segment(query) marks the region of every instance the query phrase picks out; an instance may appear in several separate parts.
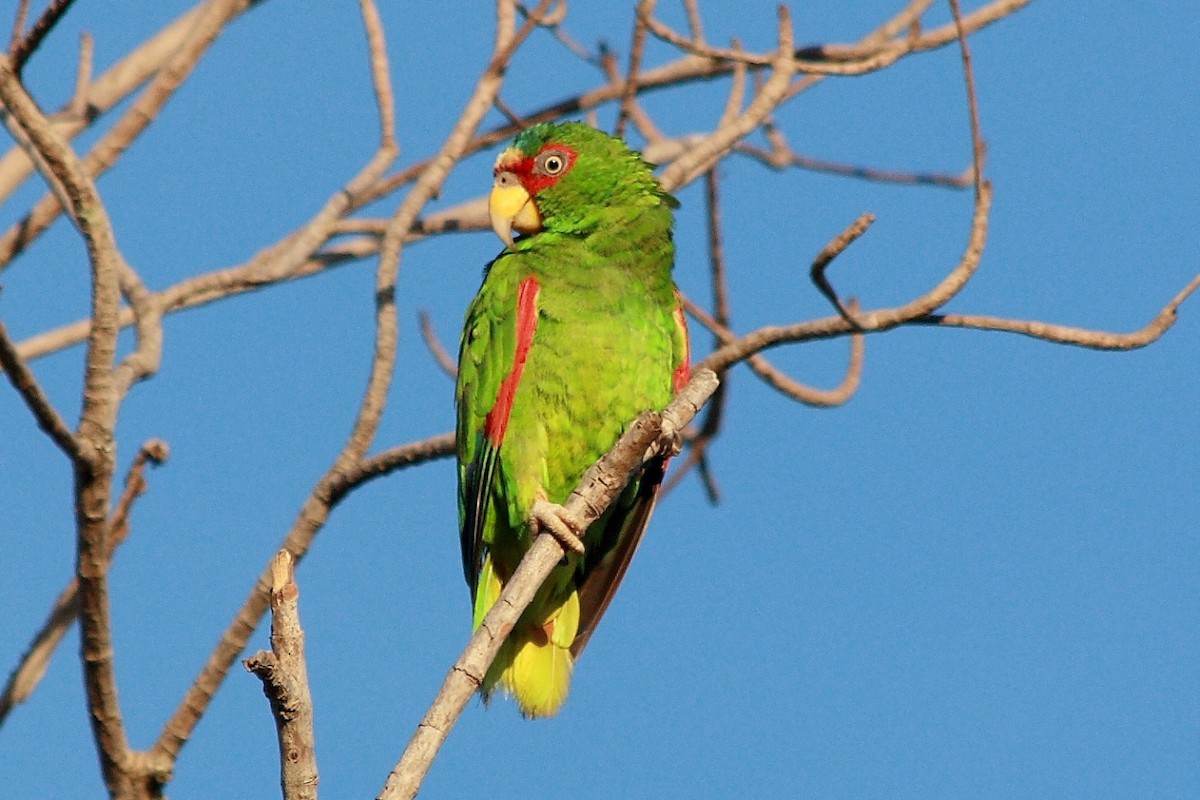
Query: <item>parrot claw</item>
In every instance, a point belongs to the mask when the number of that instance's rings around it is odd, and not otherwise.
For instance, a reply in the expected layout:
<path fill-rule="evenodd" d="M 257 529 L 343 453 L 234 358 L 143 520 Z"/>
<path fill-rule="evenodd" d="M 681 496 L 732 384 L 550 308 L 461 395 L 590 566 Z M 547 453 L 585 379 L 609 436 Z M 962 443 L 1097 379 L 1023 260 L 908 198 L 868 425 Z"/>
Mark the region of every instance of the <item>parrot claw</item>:
<path fill-rule="evenodd" d="M 667 457 L 673 457 L 679 455 L 683 447 L 684 438 L 683 431 L 676 428 L 674 424 L 666 424 L 670 421 L 664 420 L 663 430 L 658 445 L 660 449 L 660 454 Z"/>
<path fill-rule="evenodd" d="M 583 554 L 585 549 L 582 539 L 583 527 L 575 520 L 573 515 L 562 505 L 538 499 L 534 504 L 531 513 L 531 520 L 535 529 L 548 533 L 560 543 L 565 551 Z"/>

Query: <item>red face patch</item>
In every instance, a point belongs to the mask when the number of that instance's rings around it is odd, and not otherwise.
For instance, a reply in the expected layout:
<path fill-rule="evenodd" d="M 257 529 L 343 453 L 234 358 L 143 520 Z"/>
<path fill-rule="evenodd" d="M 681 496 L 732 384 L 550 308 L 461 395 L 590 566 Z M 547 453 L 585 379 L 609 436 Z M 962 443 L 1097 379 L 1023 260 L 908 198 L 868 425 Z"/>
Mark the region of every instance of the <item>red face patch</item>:
<path fill-rule="evenodd" d="M 509 172 L 515 175 L 528 193 L 533 196 L 553 185 L 572 168 L 579 155 L 574 149 L 566 145 L 552 142 L 542 147 L 535 155 L 498 163 L 494 169 L 494 173 Z"/>

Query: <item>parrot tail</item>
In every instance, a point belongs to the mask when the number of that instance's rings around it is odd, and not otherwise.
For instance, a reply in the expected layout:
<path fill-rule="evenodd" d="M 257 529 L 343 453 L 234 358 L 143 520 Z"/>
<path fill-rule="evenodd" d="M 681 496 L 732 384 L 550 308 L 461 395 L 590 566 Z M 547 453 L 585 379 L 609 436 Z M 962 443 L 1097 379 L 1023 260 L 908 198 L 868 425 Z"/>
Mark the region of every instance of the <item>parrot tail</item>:
<path fill-rule="evenodd" d="M 544 586 L 504 643 L 484 680 L 481 690 L 485 704 L 498 687 L 515 700 L 522 715 L 528 718 L 548 717 L 557 713 L 565 701 L 569 690 L 573 664 L 570 648 L 576 637 L 580 615 L 578 593 L 572 589 L 557 608 L 550 603 Z M 488 557 L 481 572 L 475 612 L 476 629 L 504 588 Z"/>

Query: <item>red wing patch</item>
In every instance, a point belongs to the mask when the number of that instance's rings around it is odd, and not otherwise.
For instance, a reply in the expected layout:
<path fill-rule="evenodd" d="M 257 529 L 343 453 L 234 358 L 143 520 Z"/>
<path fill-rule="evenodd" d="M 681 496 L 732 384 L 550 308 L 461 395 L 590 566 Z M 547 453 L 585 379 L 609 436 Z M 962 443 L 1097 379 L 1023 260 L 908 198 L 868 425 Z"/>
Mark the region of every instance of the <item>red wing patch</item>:
<path fill-rule="evenodd" d="M 536 300 L 541 287 L 534 277 L 524 279 L 519 286 L 517 295 L 516 342 L 512 367 L 509 373 L 501 382 L 494 405 L 485 418 L 483 433 L 494 447 L 499 447 L 504 440 L 516 390 L 521 379 L 537 324 L 537 313 Z"/>
<path fill-rule="evenodd" d="M 673 375 L 673 389 L 676 394 L 686 385 L 690 377 L 690 343 L 684 310 L 681 305 L 674 310 L 674 319 L 680 331 L 684 345 L 684 350 L 682 359 L 675 369 Z"/>

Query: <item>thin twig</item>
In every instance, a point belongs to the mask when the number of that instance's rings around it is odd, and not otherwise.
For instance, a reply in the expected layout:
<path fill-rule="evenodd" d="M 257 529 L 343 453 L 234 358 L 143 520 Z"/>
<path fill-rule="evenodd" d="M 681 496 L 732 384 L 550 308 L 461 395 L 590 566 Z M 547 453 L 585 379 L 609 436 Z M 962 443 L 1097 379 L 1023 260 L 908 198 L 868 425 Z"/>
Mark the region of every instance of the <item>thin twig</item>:
<path fill-rule="evenodd" d="M 587 50 L 587 48 L 574 39 L 564 28 L 563 23 L 567 14 L 567 3 L 563 0 L 559 7 L 559 12 L 552 17 L 548 23 L 544 17 L 540 25 L 550 31 L 554 37 L 558 41 L 572 53 L 586 63 L 596 63 L 597 57 Z M 524 14 L 528 13 L 524 5 L 520 4 L 518 8 Z"/>
<path fill-rule="evenodd" d="M 936 172 L 916 172 L 881 169 L 818 159 L 789 150 L 782 152 L 775 149 L 769 150 L 747 143 L 739 143 L 735 148 L 737 152 L 753 158 L 777 170 L 795 167 L 811 171 L 839 175 L 876 182 L 906 185 L 928 185 L 959 189 L 971 186 L 973 182 L 973 174 L 970 168 L 956 174 Z"/>
<path fill-rule="evenodd" d="M 704 419 L 694 437 L 690 440 L 688 454 L 664 486 L 663 495 L 669 494 L 693 467 L 699 467 L 699 474 L 710 503 L 716 505 L 720 499 L 720 491 L 707 458 L 709 445 L 720 434 L 729 382 L 727 373 L 711 398 Z M 713 317 L 718 326 L 729 329 L 731 321 L 721 223 L 721 210 L 718 175 L 716 167 L 705 174 L 706 213 L 710 274 L 713 297 Z M 720 335 L 714 331 L 715 347 L 721 343 Z M 693 36 L 699 23 L 693 22 Z M 694 9 L 694 3 L 688 7 Z"/>
<path fill-rule="evenodd" d="M 38 47 L 75 0 L 52 0 L 27 33 L 10 48 L 9 57 L 12 69 L 19 76 L 27 60 Z M 23 28 L 24 15 L 23 11 L 19 11 L 19 17 Z"/>
<path fill-rule="evenodd" d="M 38 425 L 70 459 L 75 460 L 81 457 L 80 446 L 74 435 L 57 411 L 18 351 L 17 347 L 10 338 L 6 326 L 0 321 L 0 365 L 9 381 L 32 413 Z"/>
<path fill-rule="evenodd" d="M 94 58 L 94 40 L 90 33 L 84 31 L 80 37 L 80 51 L 74 90 L 66 107 L 69 111 L 81 117 L 87 113 L 87 92 L 92 83 Z"/>
<path fill-rule="evenodd" d="M 705 40 L 703 29 L 703 21 L 698 6 L 697 0 L 684 0 L 683 4 L 685 8 L 689 26 L 689 30 L 692 40 L 698 43 L 703 44 Z"/>
<path fill-rule="evenodd" d="M 10 35 L 9 50 L 10 54 L 16 48 L 19 42 L 24 37 L 24 31 L 28 16 L 30 0 L 18 0 L 14 21 Z"/>
<path fill-rule="evenodd" d="M 1118 333 L 1067 326 L 1036 321 L 1010 319 L 977 315 L 951 314 L 933 314 L 912 320 L 911 324 L 963 328 L 1017 333 L 1044 341 L 1106 351 L 1121 351 L 1141 348 L 1159 339 L 1177 320 L 1178 307 L 1200 286 L 1199 273 L 1143 328 L 1129 333 Z"/>
<path fill-rule="evenodd" d="M 419 310 L 419 322 L 422 338 L 438 366 L 452 379 L 457 379 L 457 366 L 455 361 L 438 338 L 429 313 L 425 310 Z"/>
<path fill-rule="evenodd" d="M 42 679 L 53 655 L 64 636 L 77 619 L 79 611 L 79 582 L 77 577 L 72 577 L 57 598 L 46 620 L 13 670 L 0 697 L 0 726 L 4 722 L 11 710 L 28 699 Z M 107 557 L 111 559 L 116 549 L 128 536 L 130 529 L 129 519 L 134 501 L 147 489 L 143 471 L 147 462 L 157 465 L 165 462 L 169 455 L 167 444 L 160 440 L 150 440 L 141 447 L 126 476 L 125 489 L 114 511 L 110 525 L 113 533 L 106 543 Z"/>
<path fill-rule="evenodd" d="M 857 325 L 853 315 L 849 312 L 828 280 L 825 273 L 829 264 L 855 241 L 862 236 L 875 220 L 875 216 L 868 212 L 864 212 L 835 238 L 828 243 L 816 257 L 810 266 L 810 279 L 819 291 L 834 307 L 841 316 L 853 325 Z"/>

